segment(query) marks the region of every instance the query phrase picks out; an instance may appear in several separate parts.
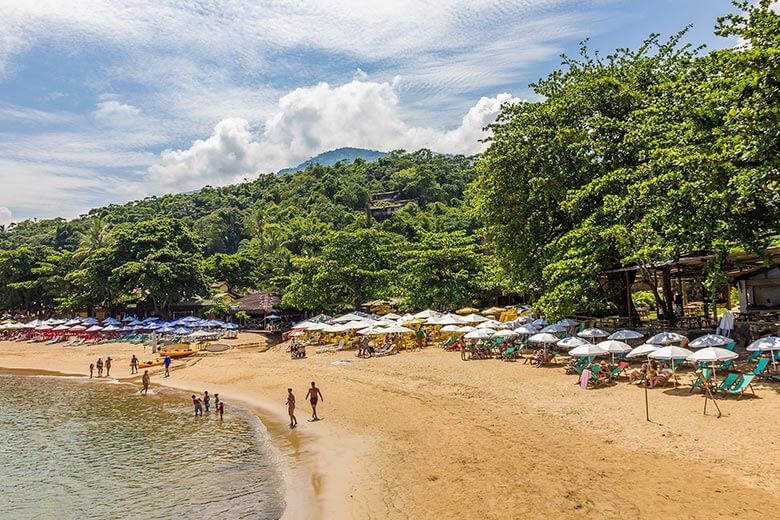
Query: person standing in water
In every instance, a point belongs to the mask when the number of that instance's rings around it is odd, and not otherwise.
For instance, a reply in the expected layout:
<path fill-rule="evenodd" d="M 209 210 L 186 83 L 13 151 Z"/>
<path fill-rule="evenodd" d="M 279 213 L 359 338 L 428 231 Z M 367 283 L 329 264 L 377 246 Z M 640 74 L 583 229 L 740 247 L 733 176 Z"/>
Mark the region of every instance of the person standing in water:
<path fill-rule="evenodd" d="M 324 401 L 321 391 L 317 388 L 315 383 L 316 382 L 312 381 L 311 386 L 308 391 L 306 397 L 310 402 L 312 409 L 312 421 L 318 421 L 319 417 L 317 416 L 316 407 L 319 400 Z"/>
<path fill-rule="evenodd" d="M 89 375 L 90 379 L 93 378 L 93 374 L 95 366 L 94 363 L 90 363 L 89 368 Z"/>
<path fill-rule="evenodd" d="M 165 377 L 169 377 L 170 373 L 169 370 L 171 362 L 171 360 L 170 356 L 166 355 L 164 358 Z"/>
<path fill-rule="evenodd" d="M 110 377 L 110 373 L 111 363 L 112 360 L 110 356 L 108 356 L 105 362 L 106 376 L 106 377 Z"/>
<path fill-rule="evenodd" d="M 130 362 L 131 374 L 137 374 L 138 372 L 138 361 L 137 357 L 133 354 L 131 359 Z"/>
<path fill-rule="evenodd" d="M 224 402 L 222 401 L 221 400 L 217 406 L 217 411 L 219 415 L 219 420 L 221 421 L 223 420 L 224 410 Z"/>
<path fill-rule="evenodd" d="M 205 411 L 209 413 L 210 407 L 210 397 L 208 391 L 204 391 L 203 403 Z"/>
<path fill-rule="evenodd" d="M 293 395 L 292 388 L 288 388 L 288 394 L 286 403 L 288 407 L 288 414 L 290 418 L 290 428 L 294 428 L 297 424 L 297 420 L 294 414 L 295 406 L 295 396 Z"/>
<path fill-rule="evenodd" d="M 215 392 L 214 397 L 214 401 L 215 399 L 214 406 L 215 404 L 215 409 L 219 410 L 220 402 L 219 394 Z"/>
<path fill-rule="evenodd" d="M 202 403 L 201 399 L 193 394 L 192 396 L 191 396 L 194 407 L 194 412 L 196 417 L 198 416 L 202 416 L 203 414 L 202 407 Z"/>
<path fill-rule="evenodd" d="M 96 361 L 97 375 L 98 378 L 102 377 L 103 369 L 103 363 L 102 358 L 98 358 L 97 363 Z"/>
<path fill-rule="evenodd" d="M 148 370 L 145 370 L 145 371 L 142 377 L 143 391 L 144 395 L 147 395 L 150 383 L 150 378 Z"/>

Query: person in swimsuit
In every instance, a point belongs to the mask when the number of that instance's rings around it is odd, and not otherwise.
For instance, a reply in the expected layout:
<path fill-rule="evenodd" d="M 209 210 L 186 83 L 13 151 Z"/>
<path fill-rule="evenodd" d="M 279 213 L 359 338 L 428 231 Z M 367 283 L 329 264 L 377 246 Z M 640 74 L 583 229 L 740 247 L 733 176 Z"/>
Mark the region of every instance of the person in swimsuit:
<path fill-rule="evenodd" d="M 110 356 L 108 356 L 105 362 L 106 376 L 106 377 L 110 377 L 110 373 L 111 363 L 112 360 Z"/>
<path fill-rule="evenodd" d="M 203 415 L 202 406 L 202 401 L 198 396 L 197 398 L 194 394 L 191 396 L 194 407 L 194 411 L 196 418 L 197 416 L 201 416 Z"/>
<path fill-rule="evenodd" d="M 288 388 L 288 395 L 286 403 L 288 407 L 288 414 L 290 418 L 290 428 L 294 428 L 297 424 L 297 420 L 294 414 L 295 406 L 295 397 L 292 392 L 292 388 Z"/>
<path fill-rule="evenodd" d="M 207 390 L 206 392 L 205 390 L 203 400 L 204 407 L 206 412 L 209 412 L 210 408 L 210 397 Z"/>
<path fill-rule="evenodd" d="M 95 366 L 94 363 L 91 363 L 89 366 L 89 375 L 90 379 L 93 378 L 93 374 Z"/>
<path fill-rule="evenodd" d="M 168 377 L 170 374 L 169 370 L 171 363 L 171 359 L 167 354 L 164 358 L 165 377 Z"/>
<path fill-rule="evenodd" d="M 138 370 L 138 360 L 136 356 L 134 355 L 133 354 L 130 362 L 131 374 L 137 374 Z"/>
<path fill-rule="evenodd" d="M 103 367 L 103 363 L 102 358 L 98 358 L 97 363 L 96 361 L 96 366 L 98 374 L 97 376 L 98 378 L 102 377 Z"/>
<path fill-rule="evenodd" d="M 217 410 L 219 415 L 220 422 L 221 421 L 223 420 L 224 410 L 224 402 L 222 401 L 221 400 L 217 406 Z"/>
<path fill-rule="evenodd" d="M 312 408 L 312 421 L 318 421 L 320 418 L 317 416 L 316 407 L 319 399 L 325 402 L 320 390 L 316 386 L 315 382 L 312 380 L 311 387 L 308 391 L 306 397 L 310 401 Z"/>
<path fill-rule="evenodd" d="M 150 383 L 150 378 L 148 370 L 145 370 L 145 371 L 142 377 L 143 391 L 144 395 L 147 395 Z"/>
<path fill-rule="evenodd" d="M 219 410 L 220 402 L 219 394 L 215 392 L 214 397 L 214 403 L 215 409 Z"/>

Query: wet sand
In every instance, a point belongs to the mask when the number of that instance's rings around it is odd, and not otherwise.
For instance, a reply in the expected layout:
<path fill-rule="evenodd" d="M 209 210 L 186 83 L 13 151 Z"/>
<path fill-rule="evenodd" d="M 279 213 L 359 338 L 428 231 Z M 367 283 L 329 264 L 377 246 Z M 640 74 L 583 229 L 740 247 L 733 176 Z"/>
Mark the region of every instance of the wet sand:
<path fill-rule="evenodd" d="M 770 518 L 780 504 L 779 441 L 780 384 L 754 383 L 758 398 L 720 399 L 723 418 L 717 419 L 711 406 L 703 416 L 704 397 L 686 387 L 650 390 L 650 422 L 645 421 L 644 390 L 624 382 L 602 389 L 582 391 L 561 367 L 537 368 L 517 362 L 490 360 L 460 361 L 459 354 L 432 349 L 367 360 L 355 358 L 353 352 L 316 355 L 294 361 L 276 346 L 265 353 L 262 348 L 238 348 L 176 362 L 170 378 L 163 378 L 160 369 L 152 369 L 152 383 L 220 394 L 228 404 L 236 401 L 255 407 L 290 469 L 287 517 L 354 518 L 575 518 L 584 514 L 607 518 L 719 518 L 723 517 Z M 111 376 L 128 377 L 130 354 L 142 352 L 142 346 L 112 345 L 71 347 L 0 342 L 0 366 L 86 374 L 89 362 L 110 354 L 114 362 Z M 310 381 L 315 380 L 326 398 L 318 410 L 324 421 L 309 423 L 310 408 L 304 397 Z M 292 386 L 297 397 L 299 429 L 287 430 L 286 387 Z M 243 334 L 233 345 L 257 341 L 257 336 Z"/>

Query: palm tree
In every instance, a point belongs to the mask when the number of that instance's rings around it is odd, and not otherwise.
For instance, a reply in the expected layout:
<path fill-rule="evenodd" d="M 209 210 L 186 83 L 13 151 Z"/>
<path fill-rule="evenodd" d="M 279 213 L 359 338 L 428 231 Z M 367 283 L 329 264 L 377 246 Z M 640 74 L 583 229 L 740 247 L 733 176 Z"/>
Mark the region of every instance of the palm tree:
<path fill-rule="evenodd" d="M 88 229 L 83 233 L 77 250 L 74 255 L 74 259 L 81 267 L 87 259 L 97 250 L 107 245 L 110 239 L 111 226 L 101 217 L 95 217 L 90 220 Z"/>

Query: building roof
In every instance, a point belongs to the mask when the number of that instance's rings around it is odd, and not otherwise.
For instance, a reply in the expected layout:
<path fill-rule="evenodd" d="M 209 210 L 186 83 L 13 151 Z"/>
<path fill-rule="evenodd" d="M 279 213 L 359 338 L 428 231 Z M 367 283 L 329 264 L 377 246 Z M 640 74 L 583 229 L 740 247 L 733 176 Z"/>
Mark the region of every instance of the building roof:
<path fill-rule="evenodd" d="M 259 313 L 269 313 L 275 311 L 275 306 L 281 303 L 281 298 L 279 294 L 275 293 L 258 291 L 250 293 L 234 302 L 240 311 Z"/>

